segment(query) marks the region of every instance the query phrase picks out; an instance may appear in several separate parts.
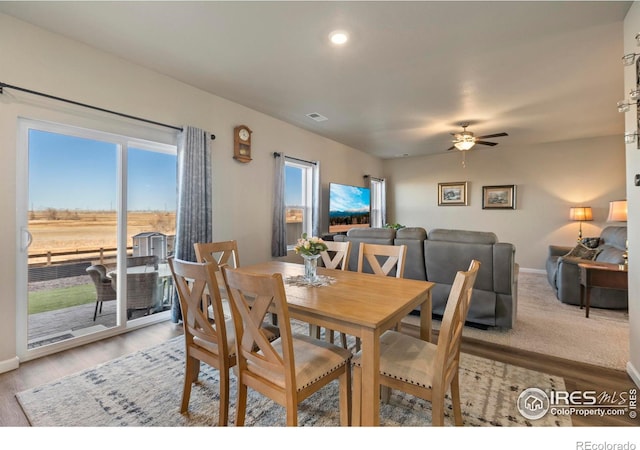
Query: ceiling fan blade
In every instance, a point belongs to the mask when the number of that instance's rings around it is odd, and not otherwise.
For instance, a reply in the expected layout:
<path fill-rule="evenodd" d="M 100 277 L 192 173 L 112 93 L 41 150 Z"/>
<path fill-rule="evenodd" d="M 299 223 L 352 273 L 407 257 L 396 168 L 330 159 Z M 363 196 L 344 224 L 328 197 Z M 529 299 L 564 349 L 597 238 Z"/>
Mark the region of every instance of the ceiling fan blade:
<path fill-rule="evenodd" d="M 452 146 L 446 150 L 448 151 L 452 150 L 456 148 L 455 146 Z"/>
<path fill-rule="evenodd" d="M 498 145 L 498 143 L 484 141 L 480 141 L 476 140 L 475 143 L 478 144 L 492 146 Z"/>
<path fill-rule="evenodd" d="M 509 135 L 505 132 L 501 133 L 491 134 L 489 135 L 479 136 L 476 138 L 481 139 L 497 137 L 507 136 Z"/>

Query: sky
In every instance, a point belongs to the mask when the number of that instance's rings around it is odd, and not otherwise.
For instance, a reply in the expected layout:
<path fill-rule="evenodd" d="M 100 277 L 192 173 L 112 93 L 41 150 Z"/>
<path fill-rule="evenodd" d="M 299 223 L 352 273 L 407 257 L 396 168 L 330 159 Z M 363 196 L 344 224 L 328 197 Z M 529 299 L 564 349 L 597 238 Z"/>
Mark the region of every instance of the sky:
<path fill-rule="evenodd" d="M 368 211 L 370 208 L 370 190 L 367 188 L 344 185 L 332 183 L 330 187 L 330 211 Z"/>
<path fill-rule="evenodd" d="M 117 144 L 35 130 L 29 130 L 29 209 L 41 210 L 49 208 L 76 210 L 112 210 L 116 208 L 117 174 Z M 130 148 L 128 154 L 128 210 L 133 211 L 176 211 L 176 156 L 162 153 Z"/>

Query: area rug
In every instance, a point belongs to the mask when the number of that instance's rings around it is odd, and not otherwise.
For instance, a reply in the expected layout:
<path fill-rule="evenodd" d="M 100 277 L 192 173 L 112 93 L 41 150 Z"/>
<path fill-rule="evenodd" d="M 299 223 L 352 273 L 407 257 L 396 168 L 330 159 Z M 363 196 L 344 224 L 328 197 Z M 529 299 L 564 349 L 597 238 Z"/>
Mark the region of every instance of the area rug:
<path fill-rule="evenodd" d="M 575 361 L 621 370 L 625 370 L 629 355 L 629 324 L 627 311 L 590 308 L 590 318 L 585 318 L 585 311 L 578 306 L 561 303 L 556 297 L 544 274 L 527 272 L 520 272 L 518 282 L 518 294 L 516 322 L 511 330 L 492 328 L 484 330 L 466 326 L 462 336 L 475 339 Z M 417 317 L 410 317 L 406 319 L 413 324 L 419 323 Z M 434 320 L 433 325 L 434 329 L 439 329 L 440 323 Z"/>
<path fill-rule="evenodd" d="M 100 427 L 107 426 L 130 427 L 162 427 L 213 426 L 217 424 L 219 395 L 219 372 L 203 364 L 200 379 L 193 389 L 188 414 L 179 413 L 183 380 L 184 360 L 184 337 L 178 336 L 163 344 L 116 359 L 96 367 L 17 394 L 15 394 L 31 425 L 42 427 Z M 460 383 L 463 415 L 465 426 L 571 426 L 571 418 L 548 415 L 539 420 L 529 421 L 517 411 L 517 397 L 526 388 L 535 387 L 545 390 L 563 390 L 565 386 L 562 378 L 462 353 L 461 358 Z M 381 404 L 381 426 L 431 426 L 431 408 L 430 403 L 393 390 L 390 402 Z M 301 403 L 298 414 L 300 426 L 339 426 L 338 387 L 337 382 L 333 382 Z M 283 426 L 285 422 L 285 409 L 249 388 L 246 426 Z M 233 426 L 236 389 L 235 378 L 232 374 L 230 419 Z M 453 425 L 451 403 L 447 397 L 445 425 Z"/>

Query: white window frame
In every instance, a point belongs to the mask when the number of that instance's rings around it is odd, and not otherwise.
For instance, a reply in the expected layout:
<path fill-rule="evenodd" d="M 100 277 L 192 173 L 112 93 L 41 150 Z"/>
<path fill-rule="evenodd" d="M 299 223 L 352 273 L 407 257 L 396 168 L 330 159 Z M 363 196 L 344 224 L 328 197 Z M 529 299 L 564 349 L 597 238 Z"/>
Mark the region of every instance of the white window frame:
<path fill-rule="evenodd" d="M 285 166 L 293 167 L 302 170 L 302 187 L 302 205 L 291 205 L 285 204 L 285 208 L 295 207 L 303 210 L 303 222 L 302 227 L 303 233 L 307 233 L 308 237 L 312 235 L 313 225 L 313 187 L 314 167 L 313 163 L 285 157 Z M 286 246 L 288 251 L 293 251 L 295 244 L 290 244 Z"/>
<path fill-rule="evenodd" d="M 384 226 L 386 222 L 385 214 L 386 210 L 386 180 L 384 179 L 370 177 L 371 208 L 371 227 L 380 228 Z"/>

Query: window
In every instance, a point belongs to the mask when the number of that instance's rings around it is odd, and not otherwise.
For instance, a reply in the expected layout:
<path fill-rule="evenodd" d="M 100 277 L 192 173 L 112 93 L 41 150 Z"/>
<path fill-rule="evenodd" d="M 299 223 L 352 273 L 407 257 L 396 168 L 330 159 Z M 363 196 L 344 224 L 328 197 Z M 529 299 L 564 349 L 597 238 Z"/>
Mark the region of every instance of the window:
<path fill-rule="evenodd" d="M 386 183 L 384 179 L 374 178 L 370 178 L 371 198 L 371 227 L 380 228 L 385 225 L 386 217 Z"/>
<path fill-rule="evenodd" d="M 125 328 L 129 320 L 154 321 L 150 316 L 167 311 L 170 305 L 168 278 L 163 270 L 175 235 L 177 160 L 175 145 L 69 126 L 23 119 L 20 123 L 19 143 L 20 183 L 17 189 L 18 225 L 23 236 L 18 255 L 19 278 L 18 337 L 21 355 L 47 353 L 51 346 L 91 334 L 97 335 L 110 328 Z M 141 274 L 134 273 L 137 267 L 128 267 L 134 256 L 157 256 L 157 264 L 140 268 Z M 139 237 L 149 234 L 162 237 L 158 244 L 142 248 L 136 245 Z"/>
<path fill-rule="evenodd" d="M 297 240 L 303 233 L 307 233 L 309 236 L 313 235 L 313 206 L 314 164 L 310 162 L 306 162 L 297 160 L 293 161 L 288 159 L 285 162 L 285 202 L 286 240 L 288 250 L 292 250 L 295 245 Z"/>

